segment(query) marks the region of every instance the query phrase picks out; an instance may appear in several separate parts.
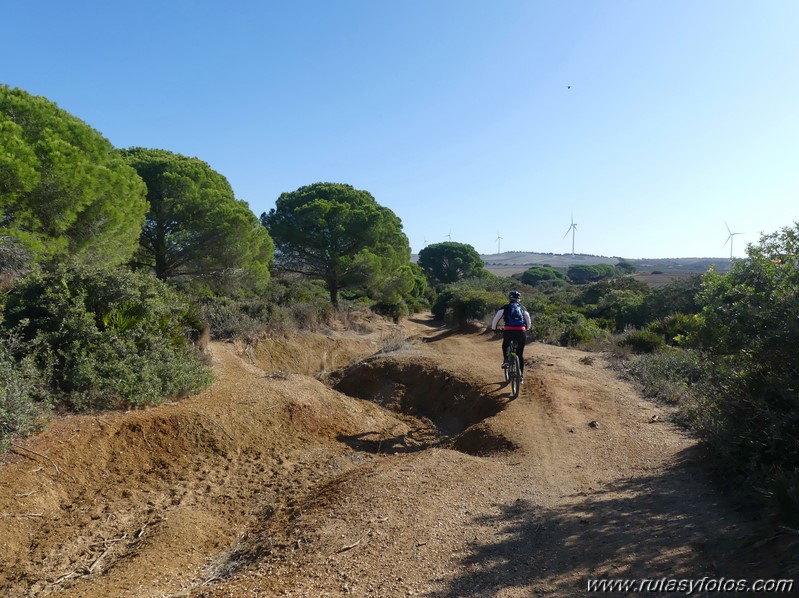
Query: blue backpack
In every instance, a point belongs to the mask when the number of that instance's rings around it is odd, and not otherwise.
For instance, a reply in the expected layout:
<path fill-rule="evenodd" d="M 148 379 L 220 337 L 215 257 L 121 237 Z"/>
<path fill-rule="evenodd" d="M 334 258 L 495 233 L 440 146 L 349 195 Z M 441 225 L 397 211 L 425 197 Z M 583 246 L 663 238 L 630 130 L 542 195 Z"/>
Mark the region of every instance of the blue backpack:
<path fill-rule="evenodd" d="M 506 326 L 525 326 L 526 324 L 523 311 L 524 309 L 522 305 L 518 302 L 512 302 L 506 307 L 504 315 L 505 323 Z"/>

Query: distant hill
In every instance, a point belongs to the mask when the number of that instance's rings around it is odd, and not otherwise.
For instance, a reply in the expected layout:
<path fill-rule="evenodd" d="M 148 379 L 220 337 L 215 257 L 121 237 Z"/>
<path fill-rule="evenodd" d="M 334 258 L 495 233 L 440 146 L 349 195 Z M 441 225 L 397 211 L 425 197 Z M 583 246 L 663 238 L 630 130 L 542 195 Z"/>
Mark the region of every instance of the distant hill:
<path fill-rule="evenodd" d="M 704 273 L 714 265 L 719 272 L 729 271 L 732 261 L 727 258 L 677 258 L 633 259 L 582 254 L 560 254 L 514 251 L 510 251 L 497 254 L 485 254 L 481 255 L 487 269 L 495 275 L 506 276 L 526 271 L 529 267 L 547 265 L 557 268 L 567 268 L 574 264 L 592 265 L 604 263 L 614 265 L 620 261 L 626 261 L 636 266 L 640 273 L 689 274 Z M 412 261 L 416 261 L 419 255 L 413 254 Z"/>
<path fill-rule="evenodd" d="M 731 260 L 723 258 L 670 258 L 648 259 L 633 259 L 582 254 L 558 254 L 514 251 L 497 254 L 486 254 L 481 256 L 488 270 L 497 275 L 508 275 L 521 272 L 532 266 L 548 265 L 557 268 L 567 268 L 574 264 L 592 265 L 604 263 L 614 265 L 621 261 L 626 261 L 636 266 L 640 272 L 652 273 L 657 272 L 680 274 L 705 273 L 711 266 L 715 266 L 719 271 L 729 271 Z"/>

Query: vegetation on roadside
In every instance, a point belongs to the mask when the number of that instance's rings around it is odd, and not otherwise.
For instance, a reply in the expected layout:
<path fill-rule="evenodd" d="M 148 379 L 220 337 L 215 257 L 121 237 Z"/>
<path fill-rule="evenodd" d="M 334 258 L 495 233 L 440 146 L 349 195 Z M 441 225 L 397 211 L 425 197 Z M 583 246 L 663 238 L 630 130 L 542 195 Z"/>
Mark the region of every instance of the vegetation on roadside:
<path fill-rule="evenodd" d="M 186 395 L 204 387 L 210 380 L 210 373 L 195 356 L 189 339 L 191 332 L 201 327 L 197 312 L 183 296 L 151 275 L 122 268 L 70 264 L 56 267 L 52 272 L 36 272 L 18 281 L 5 297 L 3 320 L 0 324 L 0 334 L 5 340 L 6 354 L 20 365 L 20 384 L 34 377 L 24 368 L 33 364 L 43 389 L 47 392 L 46 400 L 58 408 L 70 411 L 135 407 L 157 404 L 165 397 Z"/>

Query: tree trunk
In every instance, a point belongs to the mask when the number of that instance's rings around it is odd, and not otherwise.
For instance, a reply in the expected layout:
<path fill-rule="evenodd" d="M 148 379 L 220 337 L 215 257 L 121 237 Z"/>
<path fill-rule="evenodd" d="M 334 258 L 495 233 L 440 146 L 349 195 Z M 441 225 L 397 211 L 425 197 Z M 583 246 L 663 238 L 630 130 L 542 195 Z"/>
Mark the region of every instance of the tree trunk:
<path fill-rule="evenodd" d="M 330 297 L 331 304 L 336 311 L 340 310 L 339 309 L 338 296 L 338 284 L 336 280 L 328 280 L 328 286 Z"/>

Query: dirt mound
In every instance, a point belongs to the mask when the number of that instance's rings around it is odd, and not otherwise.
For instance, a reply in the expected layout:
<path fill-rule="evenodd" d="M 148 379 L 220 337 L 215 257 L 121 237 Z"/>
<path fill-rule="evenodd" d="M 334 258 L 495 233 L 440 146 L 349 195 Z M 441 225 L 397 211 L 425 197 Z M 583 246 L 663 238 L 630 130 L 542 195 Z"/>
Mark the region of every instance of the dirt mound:
<path fill-rule="evenodd" d="M 456 450 L 469 454 L 479 456 L 486 456 L 496 453 L 516 451 L 519 447 L 518 444 L 500 432 L 493 426 L 491 421 L 486 421 L 474 425 L 466 430 L 456 438 L 452 446 Z"/>
<path fill-rule="evenodd" d="M 358 360 L 378 352 L 381 345 L 381 337 L 359 335 L 353 332 L 336 333 L 336 336 L 304 332 L 299 332 L 290 338 L 263 339 L 250 349 L 243 345 L 240 350 L 243 356 L 249 359 L 252 364 L 267 372 L 285 372 L 313 376 L 347 366 Z"/>
<path fill-rule="evenodd" d="M 504 408 L 506 401 L 495 393 L 487 392 L 487 385 L 475 379 L 446 370 L 433 360 L 412 352 L 401 355 L 378 355 L 341 370 L 332 373 L 324 380 L 340 392 L 375 403 L 396 413 L 413 417 L 412 426 L 405 435 L 396 436 L 373 434 L 345 439 L 352 448 L 371 452 L 391 454 L 421 450 L 427 448 L 449 446 L 459 451 L 475 455 L 487 455 L 497 452 L 514 450 L 518 446 L 495 429 L 491 418 Z"/>
<path fill-rule="evenodd" d="M 361 362 L 349 368 L 332 374 L 329 380 L 335 389 L 348 395 L 370 401 L 395 412 L 427 418 L 444 434 L 458 434 L 473 424 L 496 414 L 502 409 L 504 402 L 483 390 L 485 385 L 481 382 L 444 369 L 428 358 L 411 355 L 400 357 L 378 357 Z"/>
<path fill-rule="evenodd" d="M 15 447 L 0 470 L 0 545 L 2 556 L 0 586 L 5 596 L 35 596 L 60 591 L 83 596 L 154 595 L 202 576 L 209 557 L 236 543 L 241 532 L 254 522 L 265 500 L 274 507 L 326 478 L 356 466 L 358 461 L 337 438 L 362 434 L 375 429 L 406 433 L 408 424 L 378 407 L 344 396 L 305 376 L 268 377 L 239 358 L 231 344 L 212 344 L 218 380 L 209 390 L 190 400 L 145 411 L 62 418 L 43 433 Z M 159 571 L 159 579 L 152 580 L 151 571 Z"/>

